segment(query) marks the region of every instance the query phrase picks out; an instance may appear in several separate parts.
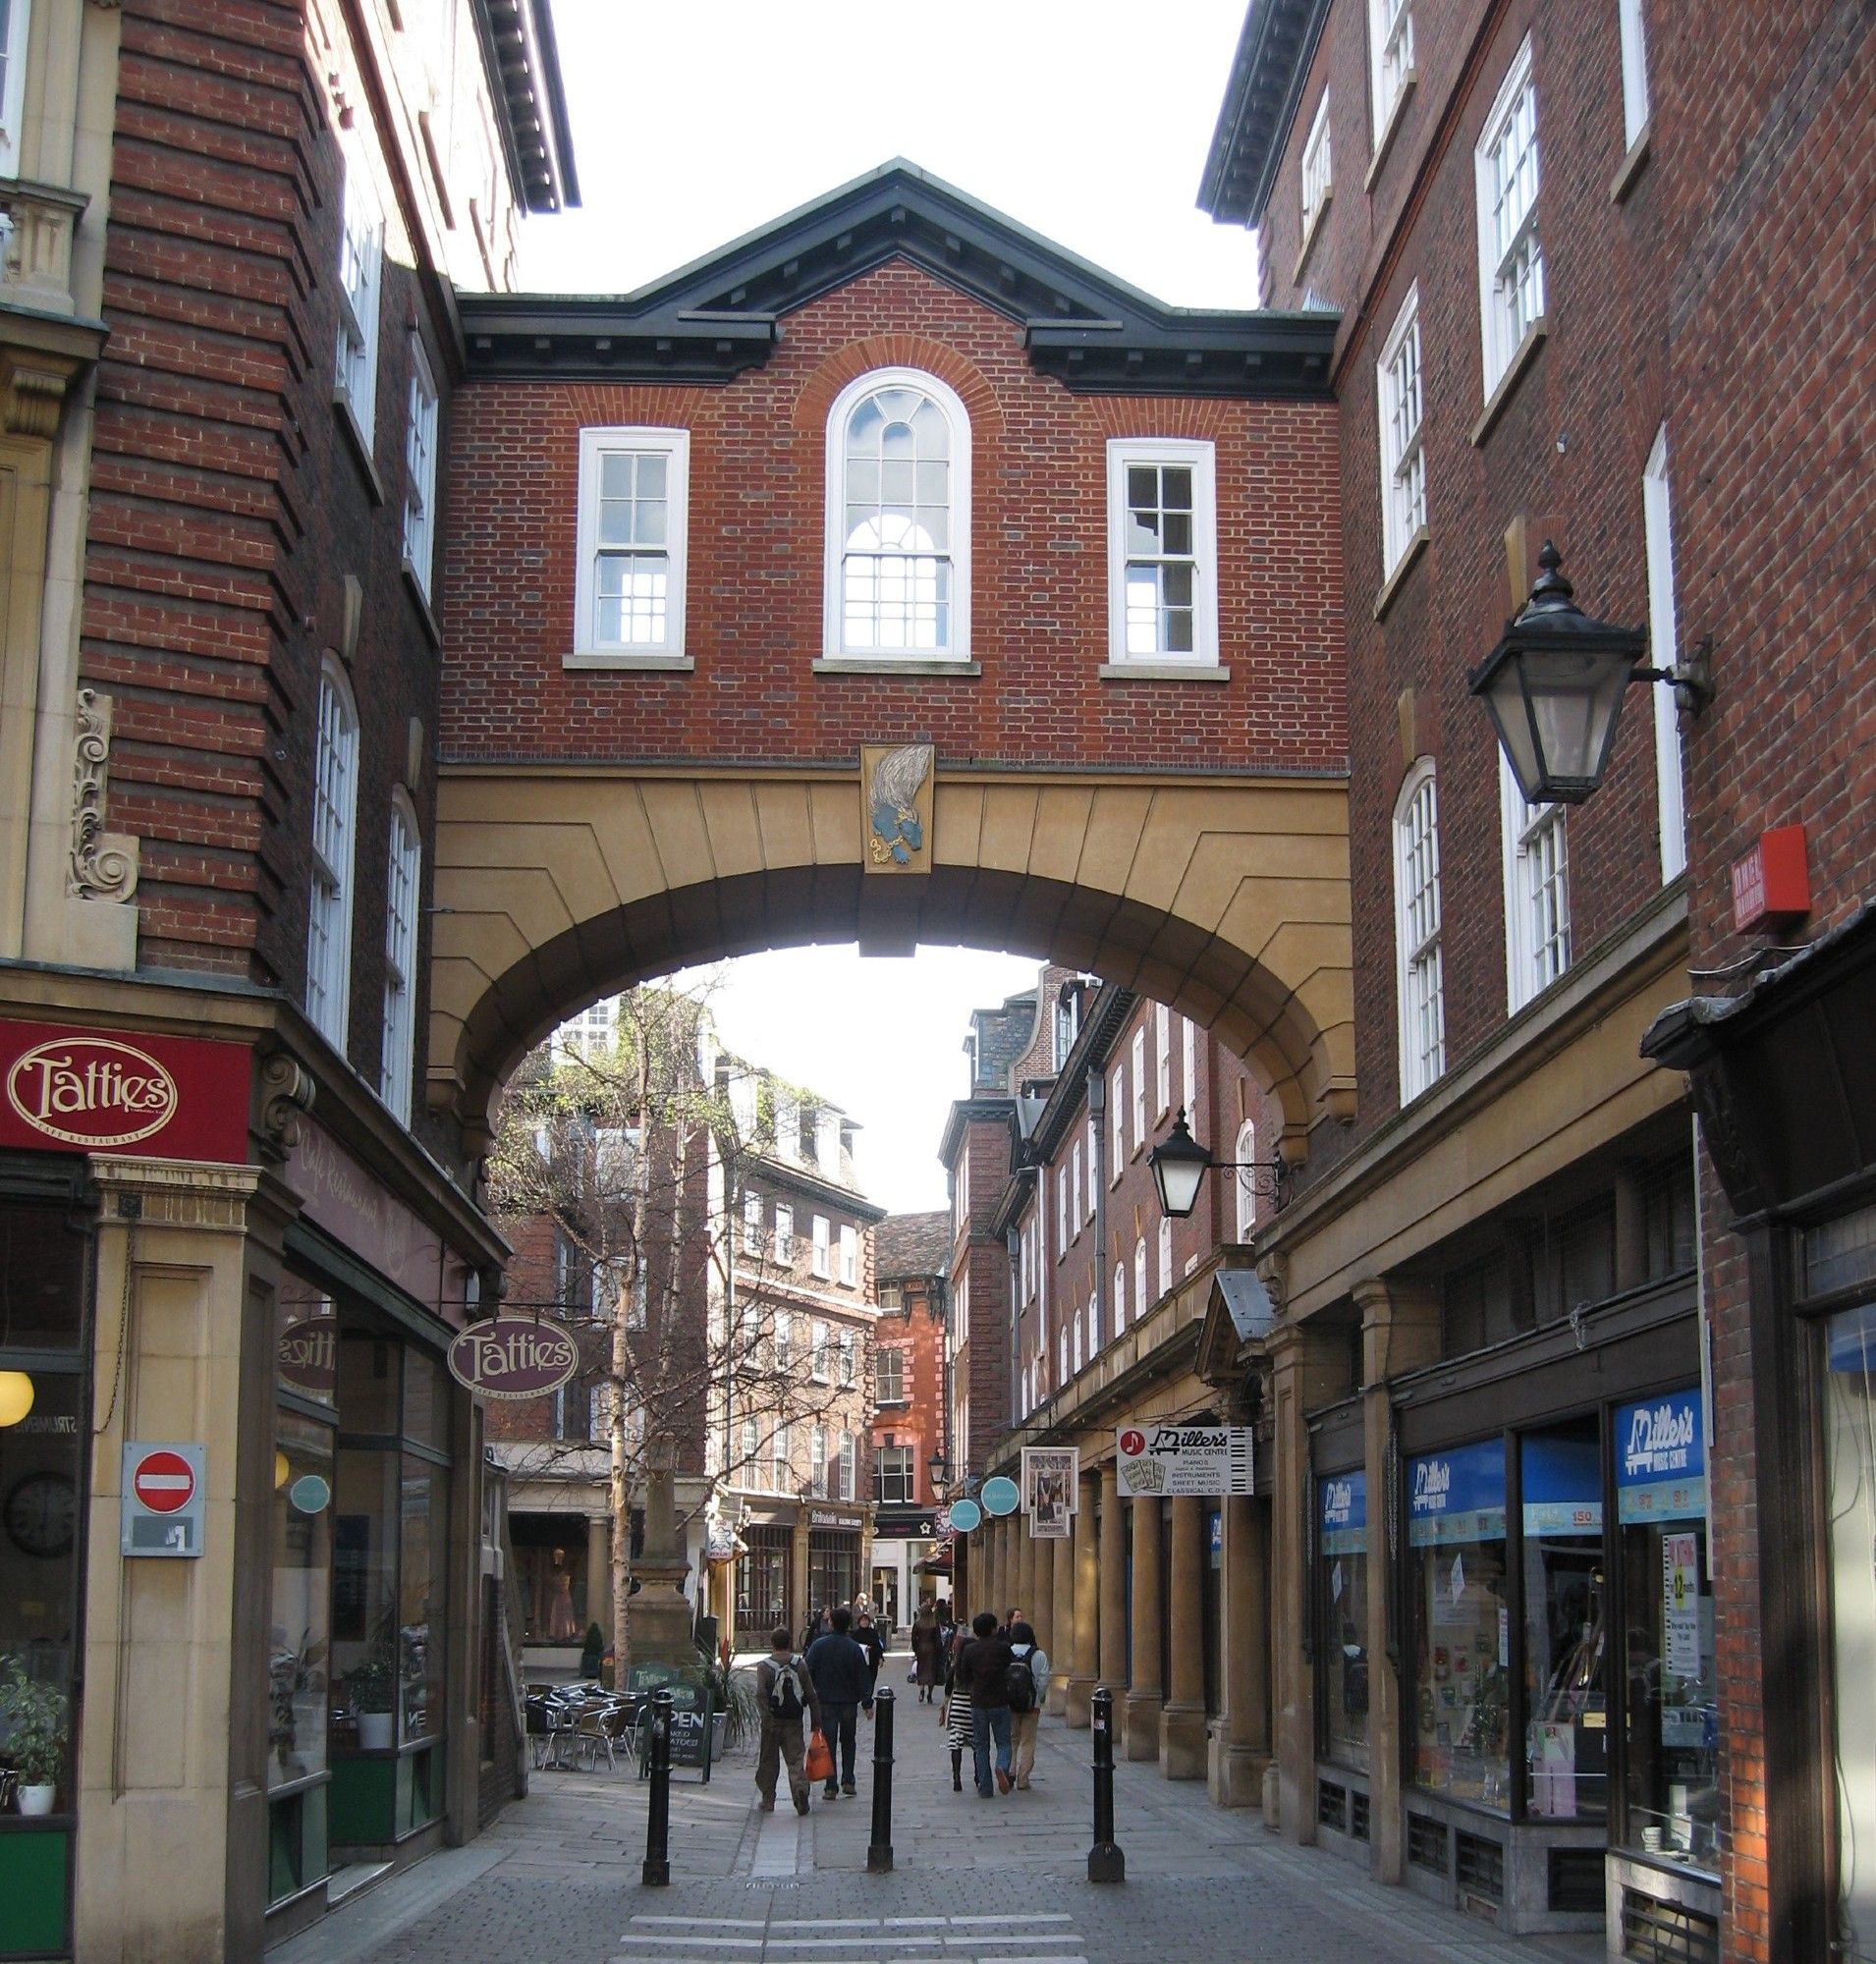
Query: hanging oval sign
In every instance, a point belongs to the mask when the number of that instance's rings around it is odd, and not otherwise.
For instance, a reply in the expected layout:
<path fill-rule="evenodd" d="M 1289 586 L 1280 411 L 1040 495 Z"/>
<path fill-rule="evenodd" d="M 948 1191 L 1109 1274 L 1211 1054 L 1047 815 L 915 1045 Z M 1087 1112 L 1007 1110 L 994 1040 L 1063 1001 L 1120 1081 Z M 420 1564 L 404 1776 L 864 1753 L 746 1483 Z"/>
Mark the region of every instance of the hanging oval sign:
<path fill-rule="evenodd" d="M 502 1399 L 521 1399 L 541 1396 L 556 1390 L 577 1375 L 580 1365 L 579 1350 L 571 1334 L 556 1324 L 527 1318 L 500 1316 L 471 1325 L 453 1339 L 448 1354 L 449 1370 L 458 1381 L 480 1396 Z"/>
<path fill-rule="evenodd" d="M 1021 1504 L 1021 1492 L 1016 1482 L 1004 1476 L 995 1476 L 985 1482 L 981 1490 L 980 1498 L 985 1510 L 994 1517 L 1003 1517 L 1014 1513 Z"/>
<path fill-rule="evenodd" d="M 966 1534 L 979 1527 L 982 1516 L 977 1502 L 967 1499 L 962 1499 L 951 1502 L 949 1513 L 950 1526 L 953 1533 Z"/>
<path fill-rule="evenodd" d="M 305 1515 L 316 1515 L 324 1510 L 330 1500 L 330 1488 L 327 1482 L 318 1475 L 306 1474 L 293 1481 L 288 1491 L 289 1500 L 296 1510 Z"/>

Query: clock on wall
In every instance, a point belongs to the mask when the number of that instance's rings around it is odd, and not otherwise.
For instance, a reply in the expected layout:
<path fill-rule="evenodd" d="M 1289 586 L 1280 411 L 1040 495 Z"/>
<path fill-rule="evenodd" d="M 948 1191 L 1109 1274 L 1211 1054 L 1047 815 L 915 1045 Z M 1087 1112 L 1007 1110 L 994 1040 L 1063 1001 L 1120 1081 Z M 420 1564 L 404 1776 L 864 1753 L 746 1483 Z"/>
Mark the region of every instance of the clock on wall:
<path fill-rule="evenodd" d="M 10 1538 L 25 1553 L 49 1558 L 68 1553 L 74 1545 L 77 1514 L 76 1485 L 70 1476 L 52 1469 L 27 1473 L 10 1488 L 0 1514 Z"/>

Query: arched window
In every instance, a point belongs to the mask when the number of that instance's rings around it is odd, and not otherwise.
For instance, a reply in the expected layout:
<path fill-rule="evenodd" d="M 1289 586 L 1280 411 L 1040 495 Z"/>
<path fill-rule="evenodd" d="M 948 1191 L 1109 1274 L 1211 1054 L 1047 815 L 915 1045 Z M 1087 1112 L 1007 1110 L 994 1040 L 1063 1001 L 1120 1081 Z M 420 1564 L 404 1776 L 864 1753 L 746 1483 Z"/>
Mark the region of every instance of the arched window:
<path fill-rule="evenodd" d="M 1240 1127 L 1233 1155 L 1240 1169 L 1235 1177 L 1236 1201 L 1236 1233 L 1239 1241 L 1247 1240 L 1255 1227 L 1257 1216 L 1257 1197 L 1255 1188 L 1256 1131 L 1254 1122 L 1247 1120 Z"/>
<path fill-rule="evenodd" d="M 312 875 L 309 895 L 306 1004 L 309 1019 L 336 1048 L 344 1050 L 348 1012 L 358 774 L 359 719 L 349 684 L 335 661 L 327 660 L 321 675 L 315 730 L 312 827 Z"/>
<path fill-rule="evenodd" d="M 1147 1304 L 1147 1248 L 1143 1237 L 1137 1240 L 1134 1255 L 1134 1304 L 1133 1313 L 1136 1322 L 1145 1315 Z"/>
<path fill-rule="evenodd" d="M 1436 783 L 1432 760 L 1421 759 L 1407 775 L 1395 808 L 1394 835 L 1401 1100 L 1404 1104 L 1421 1094 L 1442 1074 L 1445 1065 L 1441 893 Z"/>
<path fill-rule="evenodd" d="M 1125 1330 L 1127 1323 L 1127 1281 L 1125 1265 L 1117 1261 L 1113 1278 L 1113 1296 L 1114 1330 L 1116 1337 Z"/>
<path fill-rule="evenodd" d="M 390 1111 L 407 1125 L 410 1119 L 414 1059 L 415 962 L 417 952 L 417 913 L 420 874 L 420 844 L 414 811 L 403 790 L 393 792 L 387 877 L 384 998 L 380 1094 Z"/>
<path fill-rule="evenodd" d="M 915 369 L 875 370 L 847 386 L 833 406 L 827 429 L 827 572 L 826 653 L 832 659 L 968 659 L 970 428 L 962 400 L 938 378 Z"/>

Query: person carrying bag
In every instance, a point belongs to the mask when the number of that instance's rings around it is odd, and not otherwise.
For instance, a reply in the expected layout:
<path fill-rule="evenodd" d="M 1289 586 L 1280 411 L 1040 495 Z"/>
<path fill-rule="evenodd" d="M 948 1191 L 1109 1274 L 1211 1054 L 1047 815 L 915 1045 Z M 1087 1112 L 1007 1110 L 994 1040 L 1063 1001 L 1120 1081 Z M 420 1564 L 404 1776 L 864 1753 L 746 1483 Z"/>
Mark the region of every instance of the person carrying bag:
<path fill-rule="evenodd" d="M 771 1632 L 771 1654 L 756 1666 L 756 1680 L 762 1718 L 755 1778 L 764 1812 L 773 1811 L 779 1772 L 786 1765 L 792 1796 L 798 1813 L 807 1814 L 809 1806 L 809 1782 L 813 1774 L 813 1746 L 826 1750 L 820 1727 L 820 1707 L 815 1687 L 800 1656 L 794 1653 L 788 1628 L 780 1626 Z M 810 1718 L 814 1728 L 804 1767 L 801 1726 L 804 1716 Z"/>

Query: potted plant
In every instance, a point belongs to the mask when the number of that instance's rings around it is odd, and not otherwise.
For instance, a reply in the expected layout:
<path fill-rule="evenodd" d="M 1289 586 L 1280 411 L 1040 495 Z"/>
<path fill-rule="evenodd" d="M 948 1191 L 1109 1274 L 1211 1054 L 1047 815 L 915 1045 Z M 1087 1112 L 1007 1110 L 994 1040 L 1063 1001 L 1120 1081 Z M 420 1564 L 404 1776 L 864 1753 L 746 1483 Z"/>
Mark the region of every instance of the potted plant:
<path fill-rule="evenodd" d="M 395 1647 L 388 1627 L 381 1629 L 364 1657 L 345 1674 L 346 1689 L 357 1718 L 359 1746 L 366 1750 L 385 1750 L 393 1744 L 393 1720 L 398 1685 L 398 1673 Z"/>
<path fill-rule="evenodd" d="M 69 1744 L 69 1702 L 62 1688 L 29 1677 L 20 1658 L 10 1657 L 0 1683 L 0 1719 L 6 1727 L 0 1747 L 13 1761 L 18 1774 L 19 1811 L 28 1817 L 51 1814 Z"/>

